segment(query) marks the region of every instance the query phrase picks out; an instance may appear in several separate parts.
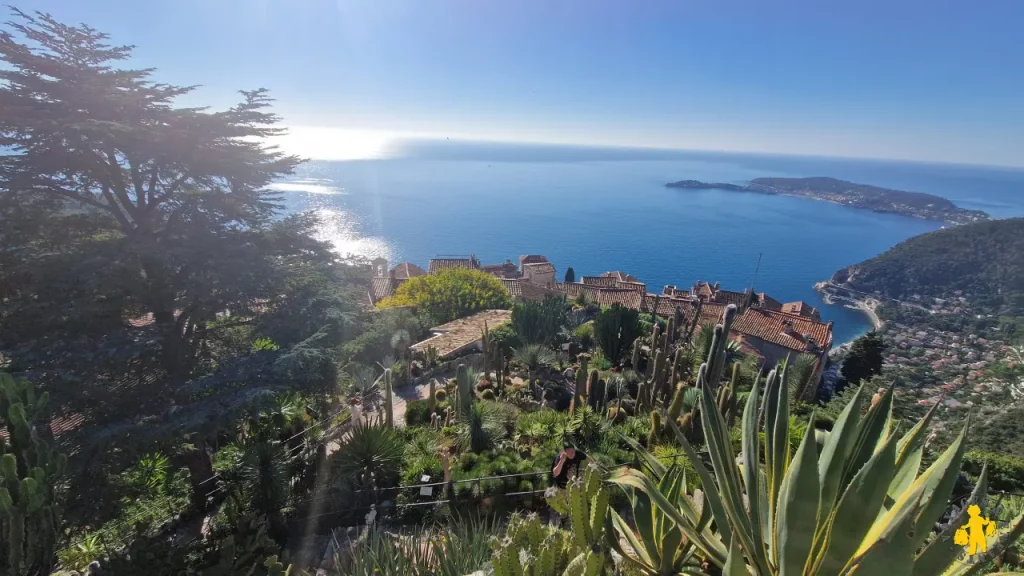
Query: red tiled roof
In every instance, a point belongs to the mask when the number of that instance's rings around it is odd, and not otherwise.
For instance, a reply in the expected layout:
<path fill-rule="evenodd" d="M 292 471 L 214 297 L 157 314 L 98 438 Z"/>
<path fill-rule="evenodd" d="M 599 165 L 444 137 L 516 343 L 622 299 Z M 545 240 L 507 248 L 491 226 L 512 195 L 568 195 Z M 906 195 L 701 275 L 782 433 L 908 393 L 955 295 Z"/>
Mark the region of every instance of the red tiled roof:
<path fill-rule="evenodd" d="M 616 288 L 621 288 L 634 290 L 638 292 L 643 295 L 647 293 L 645 284 L 641 282 L 623 281 L 616 281 Z"/>
<path fill-rule="evenodd" d="M 713 296 L 714 290 L 712 286 L 705 282 L 698 280 L 691 291 L 696 295 L 702 298 L 709 298 Z"/>
<path fill-rule="evenodd" d="M 546 288 L 532 283 L 527 280 L 517 278 L 513 279 L 507 278 L 502 278 L 501 280 L 506 289 L 514 300 L 532 300 L 530 301 L 542 300 L 547 296 L 553 294 L 562 295 L 561 291 Z"/>
<path fill-rule="evenodd" d="M 805 317 L 820 319 L 820 313 L 816 308 L 802 301 L 781 304 L 781 311 L 785 313 Z"/>
<path fill-rule="evenodd" d="M 431 329 L 434 335 L 411 346 L 412 351 L 423 351 L 430 346 L 436 346 L 442 358 L 463 349 L 480 340 L 485 326 L 489 329 L 493 329 L 508 322 L 511 317 L 511 310 L 484 310 L 468 317 L 462 318 Z"/>
<path fill-rule="evenodd" d="M 383 299 L 394 295 L 398 287 L 407 280 L 388 277 L 376 277 L 371 279 L 371 285 L 369 293 L 371 304 L 375 305 Z"/>
<path fill-rule="evenodd" d="M 519 268 L 513 263 L 511 261 L 501 264 L 482 265 L 480 269 L 499 278 L 518 278 L 520 274 Z"/>
<path fill-rule="evenodd" d="M 593 286 L 614 287 L 616 286 L 616 279 L 611 277 L 601 276 L 583 276 L 580 283 Z"/>
<path fill-rule="evenodd" d="M 734 304 L 741 308 L 747 301 L 747 294 L 739 292 L 724 290 L 719 289 L 715 292 L 712 298 L 715 303 Z"/>
<path fill-rule="evenodd" d="M 428 274 L 434 274 L 444 270 L 460 268 L 473 269 L 478 269 L 478 262 L 471 258 L 435 258 L 429 260 L 428 269 Z"/>
<path fill-rule="evenodd" d="M 524 273 L 528 271 L 537 274 L 542 273 L 555 272 L 554 266 L 549 262 L 536 262 L 532 263 L 526 263 L 522 265 Z"/>
<path fill-rule="evenodd" d="M 761 308 L 772 310 L 781 310 L 782 306 L 780 302 L 769 296 L 765 293 L 757 294 L 759 304 Z"/>
<path fill-rule="evenodd" d="M 752 308 L 742 315 L 737 316 L 732 328 L 736 332 L 794 350 L 804 352 L 809 351 L 816 346 L 824 349 L 832 346 L 832 324 L 818 322 L 808 318 L 785 313 L 756 308 Z"/>
<path fill-rule="evenodd" d="M 687 298 L 690 296 L 690 292 L 686 290 L 681 290 L 671 285 L 665 285 L 663 289 L 662 295 L 665 296 L 681 298 Z"/>
<path fill-rule="evenodd" d="M 408 262 L 403 262 L 392 268 L 389 275 L 394 278 L 406 280 L 414 277 L 426 275 L 426 273 L 423 269 L 415 264 Z"/>
<path fill-rule="evenodd" d="M 600 306 L 611 306 L 614 304 L 619 304 L 627 308 L 640 311 L 643 304 L 644 294 L 630 289 L 598 289 L 597 301 Z"/>
<path fill-rule="evenodd" d="M 548 262 L 547 258 L 542 255 L 524 255 L 519 257 L 519 261 L 521 265 L 545 262 Z"/>
<path fill-rule="evenodd" d="M 619 271 L 609 271 L 611 272 L 606 272 L 601 275 L 603 277 L 610 277 L 614 279 L 619 282 L 631 282 L 635 283 L 640 282 L 638 278 L 629 274 Z"/>

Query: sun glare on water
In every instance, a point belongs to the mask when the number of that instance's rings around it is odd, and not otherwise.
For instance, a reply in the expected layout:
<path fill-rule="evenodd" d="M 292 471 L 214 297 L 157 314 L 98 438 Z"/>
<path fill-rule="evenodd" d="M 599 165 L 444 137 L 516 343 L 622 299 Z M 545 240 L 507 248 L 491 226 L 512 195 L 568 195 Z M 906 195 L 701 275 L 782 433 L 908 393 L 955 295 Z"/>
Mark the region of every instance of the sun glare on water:
<path fill-rule="evenodd" d="M 293 126 L 288 128 L 287 134 L 274 138 L 274 143 L 287 153 L 314 160 L 354 160 L 379 158 L 384 155 L 386 146 L 395 139 L 395 135 L 384 131 L 302 126 Z"/>

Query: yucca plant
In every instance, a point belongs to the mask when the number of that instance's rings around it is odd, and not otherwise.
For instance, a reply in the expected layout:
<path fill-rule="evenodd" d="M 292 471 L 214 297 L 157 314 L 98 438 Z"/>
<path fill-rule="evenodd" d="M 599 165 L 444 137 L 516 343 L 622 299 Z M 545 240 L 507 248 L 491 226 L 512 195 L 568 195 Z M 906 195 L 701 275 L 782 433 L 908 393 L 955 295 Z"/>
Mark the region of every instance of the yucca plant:
<path fill-rule="evenodd" d="M 955 557 L 964 550 L 953 543 L 953 534 L 967 519 L 960 515 L 934 535 L 932 530 L 943 515 L 960 468 L 966 430 L 922 473 L 921 467 L 926 429 L 935 409 L 900 437 L 892 417 L 893 390 L 890 386 L 864 416 L 860 417 L 864 393 L 860 389 L 835 423 L 818 455 L 813 419 L 793 455 L 789 443 L 789 393 L 775 369 L 766 377 L 762 404 L 759 382 L 755 382 L 742 417 L 742 457 L 739 466 L 722 416 L 716 408 L 711 387 L 701 389 L 702 424 L 713 469 L 709 471 L 675 423 L 668 422 L 700 478 L 704 493 L 702 510 L 710 510 L 716 530 L 708 532 L 690 496 L 671 501 L 653 480 L 637 470 L 619 470 L 610 481 L 643 493 L 675 523 L 704 559 L 728 574 L 784 575 L 969 574 L 981 569 L 981 565 L 958 562 Z M 1003 526 L 988 549 L 994 553 L 1017 538 L 1024 527 L 1024 514 Z M 984 498 L 988 474 L 984 469 L 970 501 L 979 502 Z"/>

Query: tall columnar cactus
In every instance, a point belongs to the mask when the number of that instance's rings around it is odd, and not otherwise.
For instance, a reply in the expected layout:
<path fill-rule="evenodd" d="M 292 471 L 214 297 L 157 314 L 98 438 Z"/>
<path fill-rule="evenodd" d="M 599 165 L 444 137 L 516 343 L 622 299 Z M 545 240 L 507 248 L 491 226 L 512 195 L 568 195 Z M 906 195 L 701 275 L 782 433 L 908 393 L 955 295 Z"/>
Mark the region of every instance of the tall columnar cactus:
<path fill-rule="evenodd" d="M 393 394 L 392 381 L 392 372 L 390 368 L 384 370 L 383 378 L 384 382 L 385 396 L 384 402 L 385 422 L 386 427 L 393 429 L 394 425 Z"/>
<path fill-rule="evenodd" d="M 732 374 L 729 385 L 720 388 L 718 392 L 716 403 L 727 425 L 731 428 L 737 414 L 737 389 L 736 389 L 739 373 L 739 363 L 733 363 Z"/>
<path fill-rule="evenodd" d="M 55 560 L 55 543 L 59 524 L 57 498 L 55 486 L 63 474 L 67 457 L 52 449 L 39 436 L 34 427 L 37 423 L 34 419 L 41 416 L 49 397 L 45 393 L 37 397 L 31 384 L 24 381 L 16 381 L 9 375 L 0 373 L 0 425 L 7 430 L 9 444 L 0 438 L 0 576 L 47 575 L 51 573 Z"/>
<path fill-rule="evenodd" d="M 707 387 L 714 393 L 717 389 L 723 376 L 726 362 L 726 348 L 728 341 L 728 335 L 737 311 L 736 305 L 730 304 L 725 309 L 721 323 L 715 326 L 712 342 L 707 358 L 700 368 L 698 375 L 698 387 Z"/>
<path fill-rule="evenodd" d="M 575 375 L 575 388 L 572 401 L 570 407 L 570 412 L 575 412 L 577 408 L 584 404 L 584 396 L 587 390 L 588 369 L 590 356 L 586 354 L 580 354 L 577 358 L 580 365 L 579 369 Z"/>
<path fill-rule="evenodd" d="M 683 330 L 685 326 L 684 323 L 685 319 L 680 306 L 676 306 L 674 310 L 673 316 L 675 328 L 676 332 Z M 679 334 L 676 334 L 675 338 Z"/>
<path fill-rule="evenodd" d="M 650 349 L 650 354 L 645 372 L 646 379 L 650 379 L 652 377 L 652 373 L 654 369 L 653 361 L 655 352 L 659 347 L 660 339 L 660 325 L 656 323 L 652 329 L 652 333 Z"/>
<path fill-rule="evenodd" d="M 640 365 L 641 361 L 642 341 L 642 337 L 639 337 L 634 340 L 632 348 L 631 362 L 631 366 L 633 370 L 638 372 Z"/>
<path fill-rule="evenodd" d="M 437 384 L 436 379 L 432 378 L 429 382 L 429 391 L 428 404 L 429 412 L 433 414 L 435 412 L 437 405 L 436 392 L 437 388 Z"/>
<path fill-rule="evenodd" d="M 687 328 L 683 338 L 683 342 L 690 342 L 697 327 L 700 323 L 702 304 L 702 302 L 699 298 L 694 300 L 694 314 L 689 326 Z"/>
<path fill-rule="evenodd" d="M 595 410 L 599 410 L 604 403 L 605 395 L 605 384 L 600 378 L 598 370 L 592 370 L 587 380 L 586 386 L 587 402 L 589 406 Z"/>
<path fill-rule="evenodd" d="M 457 368 L 456 372 L 457 392 L 457 411 L 461 417 L 468 418 L 472 408 L 473 396 L 473 383 L 467 366 L 460 364 Z"/>
<path fill-rule="evenodd" d="M 668 339 L 669 344 L 674 343 L 675 339 L 677 326 L 675 316 L 674 316 L 669 319 L 667 326 L 666 335 Z"/>
<path fill-rule="evenodd" d="M 685 368 L 684 364 L 686 356 L 683 347 L 681 346 L 676 348 L 673 358 L 671 371 L 671 375 L 669 379 L 669 387 L 676 386 L 682 378 Z"/>
<path fill-rule="evenodd" d="M 666 364 L 666 353 L 660 348 L 654 352 L 654 366 L 651 379 L 651 390 L 652 398 L 657 398 L 658 394 L 664 387 L 667 381 Z"/>
<path fill-rule="evenodd" d="M 688 385 L 684 383 L 679 383 L 676 389 L 671 402 L 667 411 L 668 420 L 676 421 L 682 413 L 687 389 L 689 389 Z"/>
<path fill-rule="evenodd" d="M 648 437 L 648 447 L 651 448 L 656 444 L 662 433 L 661 414 L 658 410 L 651 410 L 650 417 L 651 422 Z"/>

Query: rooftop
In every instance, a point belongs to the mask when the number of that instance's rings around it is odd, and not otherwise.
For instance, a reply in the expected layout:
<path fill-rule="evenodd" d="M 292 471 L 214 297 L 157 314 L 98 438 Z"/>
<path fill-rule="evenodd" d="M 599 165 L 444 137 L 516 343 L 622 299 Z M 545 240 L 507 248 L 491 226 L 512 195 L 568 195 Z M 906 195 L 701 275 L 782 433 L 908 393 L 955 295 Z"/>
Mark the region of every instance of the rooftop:
<path fill-rule="evenodd" d="M 525 263 L 522 265 L 524 273 L 528 271 L 536 274 L 539 273 L 545 273 L 549 272 L 553 273 L 555 270 L 554 265 L 549 262 L 535 262 L 533 263 Z"/>
<path fill-rule="evenodd" d="M 541 255 L 523 255 L 519 257 L 519 261 L 521 265 L 530 264 L 535 263 L 548 262 L 548 260 L 545 256 Z"/>
<path fill-rule="evenodd" d="M 413 345 L 411 349 L 418 352 L 424 351 L 429 345 L 437 348 L 440 356 L 444 357 L 461 350 L 475 343 L 480 340 L 485 326 L 492 329 L 509 322 L 511 317 L 511 310 L 485 310 L 473 315 L 432 328 L 433 336 Z"/>
<path fill-rule="evenodd" d="M 609 271 L 611 272 L 606 272 L 601 275 L 603 277 L 610 277 L 614 279 L 619 282 L 631 282 L 636 283 L 640 280 L 636 277 L 620 271 Z"/>
<path fill-rule="evenodd" d="M 428 266 L 428 274 L 434 274 L 444 270 L 460 268 L 475 269 L 479 269 L 479 262 L 472 255 L 467 257 L 443 257 L 430 259 Z"/>
<path fill-rule="evenodd" d="M 561 292 L 543 287 L 520 278 L 502 278 L 501 280 L 506 289 L 514 300 L 532 300 L 530 301 L 542 300 L 547 296 L 553 294 L 561 295 Z"/>
<path fill-rule="evenodd" d="M 582 284 L 594 286 L 612 287 L 616 287 L 616 279 L 612 277 L 600 276 L 582 276 L 580 280 Z"/>
<path fill-rule="evenodd" d="M 426 272 L 422 268 L 415 264 L 408 262 L 404 262 L 397 265 L 391 269 L 390 274 L 391 277 L 402 280 L 407 280 L 413 277 L 426 275 Z"/>

